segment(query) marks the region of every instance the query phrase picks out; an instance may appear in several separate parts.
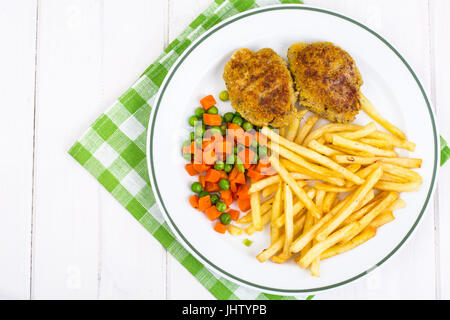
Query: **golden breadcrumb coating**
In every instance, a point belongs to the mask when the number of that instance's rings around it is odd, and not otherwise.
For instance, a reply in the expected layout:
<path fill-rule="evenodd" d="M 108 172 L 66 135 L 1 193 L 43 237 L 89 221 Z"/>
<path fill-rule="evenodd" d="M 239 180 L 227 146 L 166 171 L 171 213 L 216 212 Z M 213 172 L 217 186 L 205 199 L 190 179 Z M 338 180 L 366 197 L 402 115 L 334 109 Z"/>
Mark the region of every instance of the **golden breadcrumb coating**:
<path fill-rule="evenodd" d="M 300 98 L 299 103 L 311 111 L 333 122 L 347 123 L 353 121 L 360 108 L 360 103 L 359 98 L 361 85 L 364 83 L 353 58 L 347 52 L 331 43 L 327 42 L 319 42 L 308 44 L 302 42 L 294 44 L 289 48 L 288 53 L 289 68 L 293 75 Z"/>
<path fill-rule="evenodd" d="M 264 126 L 271 125 L 274 127 L 283 127 L 288 124 L 296 113 L 295 103 L 297 98 L 294 88 L 292 78 L 286 64 L 285 60 L 269 48 L 259 50 L 256 53 L 249 49 L 244 48 L 236 51 L 232 56 L 225 66 L 223 76 L 233 108 L 241 114 L 246 119 L 256 126 Z"/>

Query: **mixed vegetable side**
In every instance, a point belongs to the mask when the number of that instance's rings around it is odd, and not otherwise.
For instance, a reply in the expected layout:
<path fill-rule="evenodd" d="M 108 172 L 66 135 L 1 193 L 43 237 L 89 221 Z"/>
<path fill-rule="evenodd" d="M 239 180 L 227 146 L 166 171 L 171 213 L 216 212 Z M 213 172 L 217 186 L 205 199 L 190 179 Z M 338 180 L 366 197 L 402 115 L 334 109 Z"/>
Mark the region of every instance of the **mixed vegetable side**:
<path fill-rule="evenodd" d="M 199 180 L 191 184 L 191 190 L 195 193 L 189 199 L 191 206 L 204 213 L 211 221 L 215 221 L 214 230 L 220 233 L 225 233 L 230 227 L 231 221 L 238 221 L 241 211 L 246 213 L 250 208 L 250 196 L 248 192 L 250 180 L 257 181 L 265 177 L 276 174 L 267 158 L 267 138 L 259 132 L 260 128 L 253 125 L 236 112 L 230 112 L 220 115 L 215 98 L 211 94 L 200 100 L 201 107 L 196 108 L 194 115 L 189 118 L 189 124 L 194 128 L 190 134 L 190 138 L 183 143 L 182 150 L 183 158 L 190 162 L 184 166 L 190 176 L 197 176 Z M 220 100 L 228 101 L 228 91 L 222 91 L 219 96 Z M 239 210 L 229 208 L 235 200 Z"/>

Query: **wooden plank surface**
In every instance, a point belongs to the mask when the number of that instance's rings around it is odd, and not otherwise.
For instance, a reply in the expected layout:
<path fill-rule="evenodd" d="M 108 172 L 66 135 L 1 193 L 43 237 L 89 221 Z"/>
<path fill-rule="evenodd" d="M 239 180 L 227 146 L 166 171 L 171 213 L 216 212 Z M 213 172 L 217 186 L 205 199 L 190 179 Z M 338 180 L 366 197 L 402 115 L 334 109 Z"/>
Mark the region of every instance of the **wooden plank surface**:
<path fill-rule="evenodd" d="M 1 263 L 0 282 L 0 299 L 27 299 L 30 295 L 30 281 L 32 202 L 33 138 L 34 114 L 34 93 L 36 29 L 36 1 L 1 1 L 0 6 L 0 39 L 2 39 L 2 52 L 0 62 L 0 98 L 2 102 L 2 123 L 0 127 L 0 146 L 2 153 L 0 160 L 0 221 L 0 259 Z"/>

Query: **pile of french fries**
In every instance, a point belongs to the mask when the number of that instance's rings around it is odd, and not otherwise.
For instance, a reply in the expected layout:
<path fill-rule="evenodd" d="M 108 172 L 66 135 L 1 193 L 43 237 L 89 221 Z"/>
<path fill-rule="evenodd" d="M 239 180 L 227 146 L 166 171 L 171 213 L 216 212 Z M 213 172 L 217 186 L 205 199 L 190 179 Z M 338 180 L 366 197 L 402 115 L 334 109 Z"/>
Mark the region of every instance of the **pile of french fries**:
<path fill-rule="evenodd" d="M 421 176 L 411 169 L 421 168 L 422 160 L 398 157 L 395 147 L 414 152 L 415 144 L 407 140 L 403 132 L 381 117 L 370 102 L 362 95 L 361 107 L 369 116 L 385 128 L 388 132 L 378 130 L 376 124 L 372 122 L 364 126 L 353 124 L 336 124 L 330 123 L 313 130 L 319 118 L 313 114 L 300 126 L 302 118 L 306 116 L 307 111 L 300 111 L 296 120 L 278 133 L 266 127 L 260 132 L 267 137 L 270 151 L 270 162 L 277 174 L 252 183 L 249 191 L 251 199 L 251 211 L 236 222 L 242 226 L 229 225 L 229 232 L 234 235 L 246 233 L 250 235 L 266 227 L 270 228 L 270 246 L 256 257 L 261 263 L 270 260 L 276 263 L 282 263 L 292 258 L 301 268 L 310 268 L 312 276 L 320 276 L 320 261 L 350 250 L 362 244 L 375 236 L 378 228 L 394 220 L 393 211 L 407 206 L 398 193 L 417 191 L 423 182 Z"/>

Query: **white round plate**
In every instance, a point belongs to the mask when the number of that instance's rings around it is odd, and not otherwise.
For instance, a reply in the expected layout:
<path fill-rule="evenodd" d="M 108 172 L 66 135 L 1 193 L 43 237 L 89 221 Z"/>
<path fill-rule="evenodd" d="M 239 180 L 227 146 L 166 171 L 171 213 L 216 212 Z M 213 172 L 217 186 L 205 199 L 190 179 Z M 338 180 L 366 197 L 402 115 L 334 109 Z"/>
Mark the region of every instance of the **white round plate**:
<path fill-rule="evenodd" d="M 167 76 L 155 101 L 149 125 L 147 155 L 150 178 L 156 198 L 166 221 L 179 241 L 197 258 L 209 268 L 236 283 L 275 294 L 309 293 L 339 286 L 361 277 L 390 258 L 404 243 L 418 224 L 431 197 L 438 167 L 438 143 L 436 126 L 430 104 L 419 80 L 402 56 L 383 38 L 362 24 L 340 14 L 319 8 L 299 5 L 280 5 L 255 9 L 232 17 L 207 32 L 193 43 L 177 61 Z M 401 194 L 407 204 L 407 208 L 396 211 L 396 220 L 378 230 L 377 236 L 354 250 L 321 262 L 320 268 L 321 278 L 311 277 L 309 270 L 300 269 L 293 261 L 279 265 L 271 262 L 259 263 L 254 257 L 269 244 L 269 234 L 264 232 L 250 236 L 235 237 L 216 233 L 211 222 L 201 213 L 191 208 L 187 199 L 192 195 L 190 185 L 195 179 L 187 175 L 184 168 L 185 163 L 180 154 L 181 143 L 188 137 L 191 129 L 187 123 L 202 97 L 209 94 L 216 95 L 225 88 L 222 76 L 224 65 L 235 50 L 245 47 L 254 50 L 269 47 L 285 58 L 289 45 L 300 41 L 330 41 L 348 51 L 356 61 L 365 82 L 362 90 L 384 116 L 402 129 L 417 146 L 415 153 L 404 152 L 400 155 L 423 158 L 423 166 L 418 172 L 423 176 L 423 185 L 420 192 Z M 229 103 L 217 102 L 221 114 L 232 110 Z M 361 112 L 355 123 L 366 124 L 371 120 Z M 244 246 L 241 241 L 249 237 L 254 243 L 249 247 Z"/>

